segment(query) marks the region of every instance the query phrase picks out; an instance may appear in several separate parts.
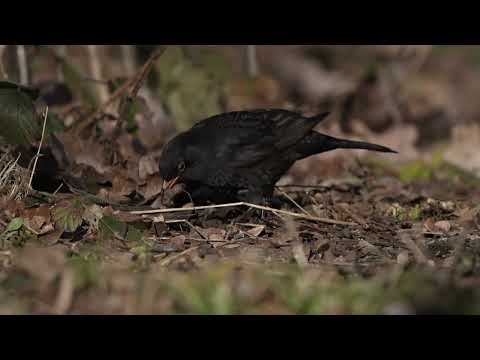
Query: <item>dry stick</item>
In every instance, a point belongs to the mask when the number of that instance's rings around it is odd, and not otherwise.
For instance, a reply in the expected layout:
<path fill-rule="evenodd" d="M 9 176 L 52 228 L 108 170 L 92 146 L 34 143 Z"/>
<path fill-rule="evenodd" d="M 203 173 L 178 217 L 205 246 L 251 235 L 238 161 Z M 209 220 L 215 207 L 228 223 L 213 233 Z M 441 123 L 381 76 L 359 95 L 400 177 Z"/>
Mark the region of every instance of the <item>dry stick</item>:
<path fill-rule="evenodd" d="M 74 274 L 72 269 L 68 269 L 62 273 L 60 282 L 60 286 L 55 303 L 54 308 L 55 313 L 60 314 L 64 314 L 68 311 L 71 306 L 73 298 L 73 294 L 75 289 L 74 286 L 74 280 L 75 282 Z"/>
<path fill-rule="evenodd" d="M 28 66 L 26 53 L 25 49 L 25 45 L 17 45 L 17 56 L 18 66 L 20 74 L 20 83 L 25 86 L 28 86 L 29 81 Z"/>
<path fill-rule="evenodd" d="M 86 45 L 88 55 L 88 59 L 91 75 L 94 79 L 103 79 L 102 72 L 102 68 L 100 60 L 99 45 Z M 108 89 L 100 84 L 96 83 L 95 88 L 96 92 L 101 102 L 107 101 L 109 96 L 108 93 Z"/>
<path fill-rule="evenodd" d="M 135 85 L 130 94 L 131 97 L 135 97 L 138 92 L 146 78 L 146 77 L 154 63 L 160 56 L 162 56 L 166 49 L 166 47 L 162 47 L 164 48 L 158 49 L 154 52 L 152 54 L 145 64 L 143 66 L 139 73 L 140 74 L 135 77 L 136 81 Z"/>
<path fill-rule="evenodd" d="M 44 138 L 48 113 L 48 105 L 45 112 L 43 125 L 42 134 L 39 146 L 35 157 L 34 164 L 32 169 L 31 176 L 29 182 L 29 189 L 32 189 L 31 183 L 32 185 L 33 178 L 36 168 L 38 159 L 40 155 L 40 153 L 42 146 Z"/>
<path fill-rule="evenodd" d="M 413 254 L 414 257 L 417 262 L 421 264 L 426 264 L 430 266 L 435 266 L 435 263 L 427 258 L 415 242 L 410 235 L 404 232 L 402 234 L 402 231 L 399 235 L 401 240 Z"/>
<path fill-rule="evenodd" d="M 253 78 L 257 77 L 259 73 L 259 70 L 257 58 L 256 45 L 247 45 L 246 51 L 247 65 L 248 75 Z"/>
<path fill-rule="evenodd" d="M 3 65 L 3 56 L 5 52 L 7 45 L 0 45 L 0 78 L 3 79 L 8 80 L 8 76 Z"/>
<path fill-rule="evenodd" d="M 140 211 L 133 211 L 129 213 L 136 215 L 142 215 L 163 213 L 182 212 L 202 210 L 208 209 L 219 208 L 234 207 L 245 206 L 261 210 L 269 211 L 277 214 L 281 214 L 303 219 L 308 220 L 321 222 L 331 224 L 343 225 L 348 226 L 355 226 L 358 224 L 349 222 L 338 221 L 331 219 L 322 218 L 304 215 L 287 211 L 272 208 L 253 204 L 245 202 L 239 202 L 235 203 L 223 204 L 218 205 L 202 206 L 187 208 L 181 208 L 159 209 Z"/>
<path fill-rule="evenodd" d="M 199 246 L 194 246 L 176 255 L 174 255 L 165 259 L 160 262 L 160 266 L 164 267 L 171 263 L 173 261 L 191 252 L 201 247 Z"/>
<path fill-rule="evenodd" d="M 192 223 L 187 220 L 183 219 L 179 219 L 181 220 L 169 220 L 165 221 L 165 224 L 173 224 L 184 223 L 188 225 L 193 230 L 203 238 L 203 239 L 208 241 L 207 237 L 198 230 Z"/>
<path fill-rule="evenodd" d="M 97 110 L 88 117 L 80 124 L 78 126 L 75 133 L 79 134 L 94 122 L 96 117 L 107 107 L 123 94 L 130 87 L 135 84 L 137 85 L 131 93 L 136 93 L 140 87 L 143 79 L 146 75 L 152 66 L 155 60 L 156 60 L 162 55 L 165 50 L 165 48 L 158 50 L 154 53 L 152 55 L 143 66 L 141 70 L 137 75 L 133 77 L 128 80 L 112 94 L 108 100 L 97 108 Z"/>
<path fill-rule="evenodd" d="M 298 208 L 305 214 L 308 216 L 313 216 L 309 213 L 304 209 L 290 196 L 286 193 L 280 190 L 279 191 L 279 192 L 295 205 Z"/>

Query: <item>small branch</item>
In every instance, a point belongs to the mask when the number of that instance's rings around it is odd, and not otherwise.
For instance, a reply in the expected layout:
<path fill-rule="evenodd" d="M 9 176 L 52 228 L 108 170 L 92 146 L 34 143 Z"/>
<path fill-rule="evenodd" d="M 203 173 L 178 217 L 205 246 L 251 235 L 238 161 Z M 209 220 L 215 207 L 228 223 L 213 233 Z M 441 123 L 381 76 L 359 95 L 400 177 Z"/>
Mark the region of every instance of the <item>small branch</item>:
<path fill-rule="evenodd" d="M 29 82 L 28 66 L 26 54 L 25 47 L 24 45 L 17 45 L 17 56 L 18 64 L 20 75 L 20 83 L 25 86 L 28 86 Z"/>
<path fill-rule="evenodd" d="M 286 215 L 302 219 L 314 221 L 331 224 L 350 226 L 354 226 L 358 225 L 355 223 L 339 221 L 331 219 L 321 218 L 308 215 L 304 215 L 287 211 L 272 208 L 253 204 L 244 202 L 239 202 L 235 203 L 223 204 L 218 205 L 202 206 L 187 208 L 178 208 L 162 209 L 139 211 L 133 211 L 129 213 L 136 215 L 156 214 L 163 213 L 183 212 L 194 211 L 218 208 L 234 207 L 245 206 L 261 210 L 269 211 L 278 214 Z"/>
<path fill-rule="evenodd" d="M 99 51 L 99 45 L 87 45 L 89 64 L 91 76 L 96 79 L 103 79 Z M 96 83 L 95 87 L 97 95 L 102 103 L 108 100 L 108 89 Z"/>
<path fill-rule="evenodd" d="M 412 253 L 416 261 L 420 264 L 426 264 L 433 267 L 435 264 L 433 261 L 428 259 L 421 250 L 415 242 L 410 235 L 404 232 L 399 234 L 401 240 L 407 247 Z"/>
<path fill-rule="evenodd" d="M 147 61 L 143 66 L 139 73 L 135 78 L 133 82 L 134 86 L 130 94 L 131 97 L 135 97 L 143 84 L 145 80 L 145 79 L 153 66 L 156 60 L 162 56 L 166 49 L 166 47 L 162 47 L 164 48 L 158 49 L 152 53 L 150 57 Z"/>
<path fill-rule="evenodd" d="M 258 67 L 257 57 L 256 50 L 256 45 L 247 45 L 246 51 L 247 65 L 248 75 L 253 78 L 257 77 L 259 72 Z"/>
<path fill-rule="evenodd" d="M 128 80 L 112 94 L 108 100 L 102 104 L 89 116 L 81 123 L 77 126 L 76 130 L 76 134 L 79 134 L 93 123 L 98 115 L 107 107 L 121 96 L 126 91 L 131 87 L 135 86 L 130 95 L 136 94 L 141 86 L 142 80 L 146 75 L 152 66 L 155 61 L 162 55 L 166 48 L 162 48 L 153 53 L 151 57 L 147 61 L 137 75 L 133 77 Z"/>
<path fill-rule="evenodd" d="M 8 80 L 8 76 L 3 65 L 3 56 L 4 56 L 7 45 L 0 45 L 0 78 L 3 79 Z"/>
<path fill-rule="evenodd" d="M 280 190 L 279 191 L 279 192 L 295 205 L 298 208 L 305 214 L 308 216 L 313 216 L 309 213 L 296 202 L 291 196 L 284 192 Z"/>
<path fill-rule="evenodd" d="M 42 134 L 40 142 L 34 162 L 33 166 L 29 183 L 29 188 L 31 191 L 32 187 L 32 183 L 34 174 L 36 169 L 37 163 L 43 143 L 45 133 L 47 117 L 48 115 L 48 105 L 45 112 L 43 125 Z"/>
<path fill-rule="evenodd" d="M 60 284 L 57 296 L 55 303 L 54 308 L 55 313 L 60 314 L 64 314 L 68 311 L 71 306 L 73 300 L 74 288 L 74 274 L 72 269 L 68 268 L 63 273 L 61 277 Z"/>
<path fill-rule="evenodd" d="M 162 266 L 163 267 L 168 265 L 173 261 L 185 255 L 198 249 L 201 246 L 194 246 L 176 255 L 174 255 L 165 259 L 160 262 L 160 266 Z"/>
<path fill-rule="evenodd" d="M 165 221 L 165 224 L 173 224 L 184 223 L 186 224 L 200 236 L 203 240 L 207 240 L 208 242 L 208 238 L 197 229 L 192 223 L 187 220 L 183 219 L 179 220 L 169 220 Z"/>

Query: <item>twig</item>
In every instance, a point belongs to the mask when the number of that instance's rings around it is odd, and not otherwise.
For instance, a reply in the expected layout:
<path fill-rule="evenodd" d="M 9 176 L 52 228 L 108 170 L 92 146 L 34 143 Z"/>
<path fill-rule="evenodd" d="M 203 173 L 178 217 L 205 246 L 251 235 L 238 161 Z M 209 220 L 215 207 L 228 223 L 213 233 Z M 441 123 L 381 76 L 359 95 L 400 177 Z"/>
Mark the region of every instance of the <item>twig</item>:
<path fill-rule="evenodd" d="M 63 186 L 63 184 L 64 186 L 63 181 L 54 192 L 53 195 L 56 195 Z"/>
<path fill-rule="evenodd" d="M 5 52 L 7 45 L 0 45 L 0 78 L 3 79 L 8 80 L 8 74 L 7 74 L 3 65 L 3 56 Z"/>
<path fill-rule="evenodd" d="M 196 227 L 187 220 L 185 219 L 180 219 L 178 220 L 169 220 L 165 221 L 165 225 L 166 224 L 185 223 L 190 226 L 191 229 L 193 230 L 203 238 L 203 239 L 208 241 L 207 237 L 200 232 Z"/>
<path fill-rule="evenodd" d="M 160 266 L 166 266 L 172 262 L 173 261 L 199 248 L 201 246 L 194 246 L 178 254 L 167 258 L 160 262 Z"/>
<path fill-rule="evenodd" d="M 28 75 L 28 66 L 26 54 L 25 47 L 24 45 L 17 45 L 17 56 L 18 64 L 20 75 L 20 83 L 25 86 L 28 86 L 29 80 Z"/>
<path fill-rule="evenodd" d="M 33 166 L 29 183 L 29 189 L 32 189 L 32 184 L 33 178 L 36 168 L 38 159 L 40 155 L 41 147 L 42 147 L 45 133 L 47 117 L 48 115 L 48 105 L 45 112 L 43 125 L 42 134 L 40 142 L 34 162 Z"/>
<path fill-rule="evenodd" d="M 74 275 L 73 270 L 69 268 L 63 272 L 60 282 L 60 286 L 55 303 L 54 308 L 55 313 L 60 314 L 65 314 L 71 306 L 73 300 L 74 286 Z"/>
<path fill-rule="evenodd" d="M 88 45 L 86 46 L 88 53 L 88 57 L 91 75 L 94 79 L 103 79 L 99 51 L 99 45 Z M 104 102 L 108 100 L 108 89 L 100 84 L 96 84 L 95 89 L 98 96 L 100 100 L 100 102 Z"/>
<path fill-rule="evenodd" d="M 164 48 L 158 49 L 152 53 L 150 57 L 147 61 L 143 66 L 140 72 L 135 78 L 134 84 L 135 84 L 130 94 L 131 97 L 135 97 L 139 90 L 143 84 L 147 75 L 157 59 L 165 52 L 166 48 L 167 47 L 162 47 Z"/>
<path fill-rule="evenodd" d="M 157 59 L 162 55 L 166 48 L 164 48 L 157 51 L 149 58 L 140 71 L 137 75 L 133 77 L 128 80 L 113 93 L 108 100 L 99 106 L 96 111 L 95 111 L 76 127 L 76 134 L 79 134 L 93 123 L 98 115 L 107 107 L 123 94 L 127 89 L 136 84 L 134 90 L 132 90 L 131 94 L 136 94 L 141 85 L 141 81 L 146 75 L 156 59 Z"/>
<path fill-rule="evenodd" d="M 142 215 L 164 213 L 182 212 L 202 210 L 218 208 L 234 207 L 245 206 L 261 210 L 269 211 L 274 213 L 281 214 L 303 219 L 331 224 L 350 226 L 354 226 L 358 225 L 355 223 L 339 221 L 331 219 L 322 218 L 306 215 L 291 212 L 283 210 L 275 209 L 269 207 L 257 205 L 245 202 L 236 202 L 238 203 L 233 203 L 216 205 L 202 206 L 187 208 L 179 208 L 144 210 L 146 211 L 133 211 L 129 213 L 136 215 Z"/>
<path fill-rule="evenodd" d="M 305 214 L 308 216 L 313 216 L 309 213 L 303 208 L 290 196 L 286 193 L 280 190 L 279 191 L 279 192 L 295 205 L 298 208 Z"/>
<path fill-rule="evenodd" d="M 420 264 L 426 264 L 430 266 L 435 266 L 435 263 L 427 258 L 409 234 L 400 232 L 399 234 L 401 240 L 413 254 L 414 257 L 416 261 Z"/>
<path fill-rule="evenodd" d="M 352 211 L 346 206 L 342 206 L 340 203 L 338 207 L 348 215 L 355 221 L 359 224 L 363 226 L 367 226 L 368 225 L 366 221 L 363 218 L 356 214 Z"/>
<path fill-rule="evenodd" d="M 256 45 L 247 45 L 246 51 L 247 65 L 248 75 L 253 78 L 257 77 L 259 72 L 258 68 L 258 64 L 256 52 Z"/>

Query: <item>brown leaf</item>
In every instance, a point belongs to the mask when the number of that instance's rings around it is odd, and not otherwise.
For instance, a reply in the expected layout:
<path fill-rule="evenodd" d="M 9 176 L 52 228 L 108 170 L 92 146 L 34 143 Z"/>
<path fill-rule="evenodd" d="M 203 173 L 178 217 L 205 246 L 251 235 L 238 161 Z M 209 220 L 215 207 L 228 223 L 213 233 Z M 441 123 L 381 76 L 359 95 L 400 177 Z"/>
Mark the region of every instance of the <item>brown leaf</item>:
<path fill-rule="evenodd" d="M 142 181 L 146 179 L 150 176 L 158 173 L 159 169 L 157 161 L 150 155 L 146 155 L 148 156 L 142 156 L 139 160 L 138 166 L 139 168 L 139 177 Z"/>
<path fill-rule="evenodd" d="M 255 237 L 257 237 L 261 235 L 264 231 L 265 229 L 265 225 L 259 225 L 247 231 L 247 233 Z"/>
<path fill-rule="evenodd" d="M 43 243 L 47 245 L 52 245 L 56 244 L 61 237 L 64 232 L 64 230 L 63 228 L 59 228 L 55 230 L 54 231 L 40 237 L 39 236 L 39 240 Z"/>
<path fill-rule="evenodd" d="M 437 230 L 447 233 L 451 230 L 451 223 L 448 221 L 439 221 L 435 223 L 434 226 Z"/>
<path fill-rule="evenodd" d="M 145 185 L 138 188 L 138 192 L 142 194 L 146 201 L 156 198 L 157 196 L 161 194 L 163 181 L 159 176 L 155 177 L 152 177 L 147 181 Z"/>
<path fill-rule="evenodd" d="M 459 216 L 458 223 L 465 227 L 472 228 L 476 229 L 480 223 L 480 206 L 478 206 L 474 208 L 468 208 L 462 209 L 457 211 L 456 215 Z"/>
<path fill-rule="evenodd" d="M 428 232 L 432 233 L 436 232 L 435 225 L 435 223 L 433 219 L 432 218 L 428 218 L 424 223 L 424 229 Z"/>
<path fill-rule="evenodd" d="M 210 241 L 221 242 L 225 241 L 226 231 L 222 229 L 218 228 L 208 228 L 201 231 L 204 236 Z"/>
<path fill-rule="evenodd" d="M 131 194 L 132 192 L 136 190 L 136 184 L 131 180 L 119 174 L 118 174 L 113 177 L 112 182 L 112 188 L 110 192 L 112 194 L 119 196 L 127 196 Z"/>
<path fill-rule="evenodd" d="M 43 205 L 38 207 L 25 210 L 24 215 L 25 224 L 34 231 L 38 234 L 44 234 L 48 232 L 53 230 L 53 225 L 51 222 L 50 210 L 48 206 Z"/>

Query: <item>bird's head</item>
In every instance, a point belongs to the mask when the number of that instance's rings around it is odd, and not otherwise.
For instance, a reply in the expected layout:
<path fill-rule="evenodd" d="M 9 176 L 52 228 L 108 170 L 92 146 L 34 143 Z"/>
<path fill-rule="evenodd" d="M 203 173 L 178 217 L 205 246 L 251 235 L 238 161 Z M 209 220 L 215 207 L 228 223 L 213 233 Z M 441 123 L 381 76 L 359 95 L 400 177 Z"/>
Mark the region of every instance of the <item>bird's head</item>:
<path fill-rule="evenodd" d="M 201 162 L 201 156 L 189 142 L 182 133 L 174 138 L 164 147 L 159 163 L 160 174 L 164 180 L 163 189 L 172 189 L 177 183 L 183 183 L 187 180 L 196 178 L 195 174 L 200 170 L 199 165 Z"/>

